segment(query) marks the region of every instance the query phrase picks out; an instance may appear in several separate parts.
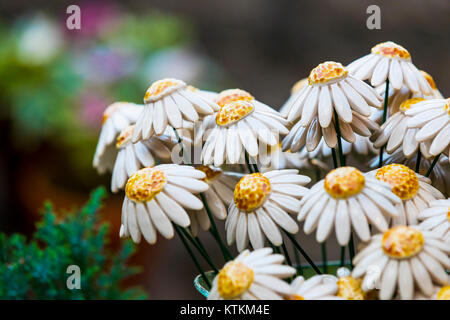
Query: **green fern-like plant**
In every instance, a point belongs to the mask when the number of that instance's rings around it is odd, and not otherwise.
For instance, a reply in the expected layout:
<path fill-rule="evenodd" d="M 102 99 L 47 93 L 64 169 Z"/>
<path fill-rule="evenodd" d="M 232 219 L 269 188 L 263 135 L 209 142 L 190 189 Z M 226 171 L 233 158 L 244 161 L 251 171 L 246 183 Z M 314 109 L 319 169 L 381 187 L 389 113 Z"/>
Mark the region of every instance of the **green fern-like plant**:
<path fill-rule="evenodd" d="M 60 219 L 49 202 L 45 204 L 42 220 L 37 223 L 37 228 L 29 242 L 23 235 L 15 234 L 8 236 L 0 233 L 0 299 L 146 299 L 146 294 L 140 287 L 121 289 L 122 280 L 141 271 L 139 267 L 126 265 L 128 260 L 135 250 L 134 244 L 130 241 L 123 241 L 119 252 L 112 252 L 108 247 L 108 224 L 99 222 L 98 211 L 106 194 L 105 188 L 98 188 L 91 195 L 90 199 L 82 208 L 66 214 Z M 81 271 L 81 288 L 69 290 L 66 283 L 69 276 L 66 271 L 69 265 L 78 265 Z"/>

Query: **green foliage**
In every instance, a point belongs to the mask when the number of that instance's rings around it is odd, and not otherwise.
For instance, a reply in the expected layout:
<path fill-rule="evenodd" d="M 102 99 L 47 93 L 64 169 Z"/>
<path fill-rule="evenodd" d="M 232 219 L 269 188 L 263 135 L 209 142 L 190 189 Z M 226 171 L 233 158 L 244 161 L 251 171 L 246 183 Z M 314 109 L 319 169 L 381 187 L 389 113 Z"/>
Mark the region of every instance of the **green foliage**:
<path fill-rule="evenodd" d="M 0 299 L 142 299 L 147 297 L 144 291 L 137 287 L 124 290 L 120 287 L 122 280 L 140 272 L 140 268 L 127 265 L 127 261 L 136 249 L 131 241 L 124 242 L 118 253 L 113 253 L 107 247 L 108 223 L 99 223 L 98 210 L 106 193 L 105 188 L 98 188 L 92 194 L 90 199 L 85 206 L 72 212 L 65 214 L 62 221 L 54 211 L 50 203 L 46 203 L 42 219 L 37 225 L 37 229 L 29 243 L 23 235 L 15 234 L 8 236 L 0 233 Z M 68 265 L 78 265 L 81 270 L 81 289 L 69 290 L 66 285 L 67 278 L 71 275 L 66 272 Z"/>

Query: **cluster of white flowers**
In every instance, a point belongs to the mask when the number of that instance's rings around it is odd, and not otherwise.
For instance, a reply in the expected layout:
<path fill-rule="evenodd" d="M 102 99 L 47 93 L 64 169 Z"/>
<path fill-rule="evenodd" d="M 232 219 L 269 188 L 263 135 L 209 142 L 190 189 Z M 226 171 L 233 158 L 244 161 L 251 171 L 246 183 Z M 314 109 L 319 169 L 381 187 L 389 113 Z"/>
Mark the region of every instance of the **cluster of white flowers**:
<path fill-rule="evenodd" d="M 199 90 L 177 79 L 164 79 L 154 82 L 145 93 L 144 105 L 121 102 L 112 104 L 104 113 L 103 124 L 93 163 L 99 172 L 112 171 L 111 191 L 125 190 L 120 237 L 131 237 L 136 244 L 143 238 L 152 245 L 157 241 L 157 233 L 170 240 L 177 232 L 187 246 L 187 238 L 206 260 L 210 257 L 196 237 L 201 230 L 210 230 L 228 262 L 215 274 L 208 299 L 284 299 L 293 300 L 316 299 L 449 299 L 450 239 L 450 200 L 448 194 L 450 139 L 450 99 L 443 98 L 430 75 L 417 69 L 406 49 L 390 41 L 375 45 L 369 54 L 345 66 L 338 62 L 328 61 L 320 64 L 292 88 L 291 95 L 279 112 L 240 89 L 230 89 L 217 93 Z M 324 243 L 334 231 L 339 246 L 351 246 L 352 271 L 340 269 L 337 276 L 320 274 L 307 279 L 297 275 L 285 247 L 288 238 L 297 250 L 320 272 L 298 243 L 299 222 L 305 235 L 315 231 L 317 243 Z M 225 220 L 225 242 L 221 241 L 214 219 Z M 353 233 L 360 240 L 359 252 L 353 257 Z M 236 245 L 239 255 L 231 260 L 227 246 Z M 374 286 L 373 268 L 378 269 L 378 286 Z M 314 180 L 298 172 L 317 174 Z M 272 251 L 284 248 L 284 255 Z M 383 155 L 387 164 L 383 167 Z"/>

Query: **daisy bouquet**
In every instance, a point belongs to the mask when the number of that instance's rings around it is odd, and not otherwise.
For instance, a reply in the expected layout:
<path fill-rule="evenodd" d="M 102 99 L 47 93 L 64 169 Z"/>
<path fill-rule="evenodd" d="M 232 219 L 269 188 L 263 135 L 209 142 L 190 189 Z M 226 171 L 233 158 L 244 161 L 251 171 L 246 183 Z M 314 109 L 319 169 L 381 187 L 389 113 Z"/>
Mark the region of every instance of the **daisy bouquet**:
<path fill-rule="evenodd" d="M 195 88 L 178 79 L 164 78 L 153 83 L 145 93 L 143 105 L 121 102 L 115 103 L 106 110 L 93 164 L 100 173 L 112 171 L 111 192 L 125 192 L 119 237 L 130 237 L 135 242 L 145 241 L 153 245 L 160 236 L 169 240 L 177 235 L 199 272 L 195 285 L 209 299 L 283 299 L 287 300 L 346 299 L 449 299 L 450 239 L 450 200 L 448 196 L 450 137 L 450 99 L 444 99 L 430 75 L 418 69 L 412 62 L 410 52 L 394 42 L 384 42 L 373 47 L 371 53 L 345 66 L 335 61 L 322 62 L 292 88 L 291 95 L 279 112 L 245 90 L 229 89 L 216 93 Z M 222 266 L 212 259 L 197 235 L 201 232 L 209 232 L 226 261 Z M 340 268 L 331 272 L 331 263 L 327 258 L 326 242 L 336 241 L 341 248 Z M 313 233 L 322 257 L 321 264 L 314 261 L 303 245 L 305 236 Z M 225 220 L 225 230 L 219 230 L 216 220 Z M 344 259 L 347 248 L 351 259 Z M 238 255 L 230 253 L 235 245 Z"/>

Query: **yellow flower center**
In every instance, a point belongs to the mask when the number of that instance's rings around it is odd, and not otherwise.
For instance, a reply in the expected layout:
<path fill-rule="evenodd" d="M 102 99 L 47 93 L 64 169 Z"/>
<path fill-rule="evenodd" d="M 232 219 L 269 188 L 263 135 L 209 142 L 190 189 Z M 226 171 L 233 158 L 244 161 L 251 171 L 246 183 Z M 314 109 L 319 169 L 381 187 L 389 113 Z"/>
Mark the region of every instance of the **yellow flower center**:
<path fill-rule="evenodd" d="M 450 300 L 450 285 L 447 285 L 442 287 L 437 294 L 437 300 Z"/>
<path fill-rule="evenodd" d="M 406 111 L 411 108 L 411 106 L 417 103 L 426 100 L 423 98 L 410 98 L 412 99 L 408 99 L 402 102 L 399 108 L 400 110 L 405 112 Z"/>
<path fill-rule="evenodd" d="M 375 175 L 378 180 L 383 181 L 389 183 L 392 187 L 392 192 L 403 200 L 407 200 L 413 198 L 417 193 L 419 189 L 419 181 L 417 176 L 415 172 L 409 168 L 403 165 L 399 164 L 392 164 L 383 167 L 378 170 Z"/>
<path fill-rule="evenodd" d="M 127 102 L 115 102 L 108 106 L 104 111 L 102 117 L 102 124 L 104 124 L 109 118 L 109 117 L 119 109 L 130 103 Z"/>
<path fill-rule="evenodd" d="M 167 181 L 167 179 L 163 171 L 156 168 L 147 167 L 139 170 L 131 176 L 128 180 L 125 188 L 125 192 L 128 198 L 134 201 L 139 202 L 147 202 L 153 199 L 157 194 L 161 192 Z"/>
<path fill-rule="evenodd" d="M 291 89 L 291 94 L 293 94 L 300 91 L 302 89 L 308 84 L 308 78 L 304 78 L 296 82 Z"/>
<path fill-rule="evenodd" d="M 271 185 L 269 179 L 260 173 L 252 173 L 254 174 L 249 174 L 243 177 L 237 184 L 234 191 L 234 200 L 236 207 L 242 211 L 247 212 L 251 212 L 261 206 L 269 195 L 271 191 Z"/>
<path fill-rule="evenodd" d="M 220 168 L 208 165 L 202 165 L 198 167 L 195 169 L 202 171 L 206 176 L 203 180 L 208 183 L 209 183 L 214 180 L 222 174 L 223 172 Z"/>
<path fill-rule="evenodd" d="M 411 57 L 410 53 L 403 47 L 393 42 L 389 41 L 378 44 L 371 49 L 372 54 L 376 54 L 384 56 L 388 58 L 398 58 L 406 60 L 410 59 Z"/>
<path fill-rule="evenodd" d="M 347 76 L 348 70 L 340 63 L 335 62 L 331 61 L 327 61 L 320 64 L 311 71 L 308 80 L 308 84 L 324 84 L 333 81 L 341 79 Z"/>
<path fill-rule="evenodd" d="M 286 295 L 285 300 L 306 300 L 303 296 L 296 294 L 292 294 L 287 296 Z"/>
<path fill-rule="evenodd" d="M 216 116 L 216 123 L 220 126 L 225 126 L 237 122 L 241 120 L 250 114 L 254 111 L 254 105 L 249 102 L 240 100 L 238 101 L 231 102 L 220 108 Z"/>
<path fill-rule="evenodd" d="M 222 107 L 231 102 L 238 101 L 246 101 L 250 102 L 254 100 L 254 98 L 251 94 L 246 91 L 239 89 L 228 89 L 219 93 L 219 94 L 216 98 L 215 102 L 221 107 Z"/>
<path fill-rule="evenodd" d="M 151 84 L 151 85 L 145 93 L 144 100 L 146 103 L 155 101 L 166 95 L 171 93 L 177 90 L 186 85 L 183 81 L 180 80 L 167 78 L 167 79 L 158 80 Z"/>
<path fill-rule="evenodd" d="M 232 261 L 225 266 L 219 273 L 217 283 L 218 287 L 218 291 L 221 296 L 226 299 L 230 299 L 239 296 L 246 291 L 250 287 L 253 282 L 254 278 L 254 274 L 253 270 L 248 267 L 240 262 Z"/>
<path fill-rule="evenodd" d="M 447 219 L 450 224 L 450 206 L 448 209 L 447 215 Z"/>
<path fill-rule="evenodd" d="M 362 291 L 361 283 L 362 283 L 361 279 L 356 279 L 350 276 L 345 276 L 347 277 L 340 277 L 337 282 L 338 288 L 337 296 L 341 297 L 348 300 L 365 300 L 365 296 L 366 296 L 363 290 Z"/>
<path fill-rule="evenodd" d="M 121 131 L 116 140 L 116 148 L 119 148 L 123 146 L 130 141 L 133 134 L 134 129 L 134 125 L 132 125 Z"/>
<path fill-rule="evenodd" d="M 326 177 L 324 183 L 324 187 L 330 196 L 336 199 L 347 198 L 354 195 L 359 193 L 363 188 L 365 184 L 365 178 L 363 174 L 357 169 L 352 167 L 340 167 L 329 172 Z"/>
<path fill-rule="evenodd" d="M 436 84 L 434 80 L 431 75 L 426 72 L 422 70 L 420 70 L 421 73 L 425 78 L 431 87 L 432 89 L 436 90 L 437 88 Z"/>
<path fill-rule="evenodd" d="M 424 242 L 424 237 L 421 231 L 417 229 L 407 226 L 397 226 L 388 230 L 383 234 L 382 241 L 382 248 L 385 254 L 393 258 L 400 259 L 404 258 L 408 258 L 420 252 L 423 246 Z"/>

